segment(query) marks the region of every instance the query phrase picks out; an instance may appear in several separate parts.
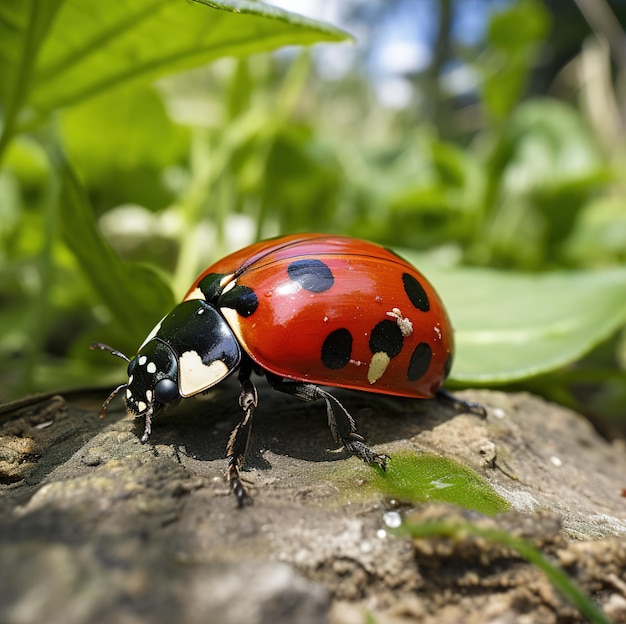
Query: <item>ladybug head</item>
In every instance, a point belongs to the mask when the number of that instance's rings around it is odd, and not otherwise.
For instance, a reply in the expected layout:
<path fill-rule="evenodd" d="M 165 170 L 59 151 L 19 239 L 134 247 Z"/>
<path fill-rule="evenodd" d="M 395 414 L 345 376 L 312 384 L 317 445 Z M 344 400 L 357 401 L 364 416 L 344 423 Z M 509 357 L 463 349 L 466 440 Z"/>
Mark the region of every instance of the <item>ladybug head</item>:
<path fill-rule="evenodd" d="M 121 390 L 126 389 L 125 400 L 127 411 L 135 417 L 145 417 L 146 423 L 142 441 L 146 441 L 151 431 L 151 420 L 153 415 L 172 402 L 176 402 L 181 398 L 178 389 L 178 370 L 177 359 L 169 346 L 161 340 L 154 338 L 145 344 L 132 360 L 120 352 L 100 343 L 93 343 L 90 348 L 104 350 L 128 362 L 128 382 L 115 388 L 103 404 L 99 415 L 103 418 L 110 402 Z"/>
<path fill-rule="evenodd" d="M 142 441 L 146 441 L 151 431 L 151 418 L 167 404 L 175 404 L 179 399 L 203 393 L 227 377 L 240 365 L 242 349 L 224 317 L 213 307 L 202 300 L 188 300 L 179 304 L 157 324 L 132 360 L 120 352 L 100 343 L 93 343 L 90 348 L 104 350 L 128 362 L 128 382 L 117 387 L 109 396 L 103 405 L 99 415 L 104 416 L 108 405 L 117 393 L 124 389 L 127 411 L 135 417 L 145 417 L 146 423 Z"/>
<path fill-rule="evenodd" d="M 156 338 L 146 343 L 128 365 L 128 383 L 126 389 L 125 398 L 127 410 L 135 417 L 144 416 L 148 418 L 164 406 L 180 399 L 178 388 L 178 368 L 177 359 L 170 346 Z"/>

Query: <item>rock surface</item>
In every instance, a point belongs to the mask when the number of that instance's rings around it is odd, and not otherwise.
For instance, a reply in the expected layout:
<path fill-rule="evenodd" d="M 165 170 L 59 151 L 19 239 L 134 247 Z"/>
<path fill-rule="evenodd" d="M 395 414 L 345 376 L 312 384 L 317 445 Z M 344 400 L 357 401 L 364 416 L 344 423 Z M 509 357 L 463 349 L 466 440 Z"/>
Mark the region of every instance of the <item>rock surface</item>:
<path fill-rule="evenodd" d="M 227 384 L 201 402 L 191 401 L 157 419 L 150 442 L 140 444 L 141 424 L 128 419 L 116 402 L 104 421 L 96 418 L 103 395 L 87 394 L 4 407 L 0 415 L 0 621 L 6 624 L 188 623 L 362 623 L 373 617 L 379 624 L 407 622 L 570 622 L 585 621 L 538 570 L 508 548 L 470 535 L 461 539 L 395 537 L 390 529 L 397 519 L 467 521 L 524 536 L 571 576 L 614 621 L 626 623 L 626 455 L 623 443 L 606 443 L 578 414 L 528 395 L 482 391 L 461 393 L 464 398 L 481 401 L 488 409 L 487 419 L 457 413 L 434 402 L 389 399 L 363 393 L 335 392 L 358 420 L 359 430 L 378 452 L 425 451 L 450 457 L 481 474 L 511 505 L 511 511 L 491 518 L 455 507 L 434 504 L 411 506 L 387 500 L 366 486 L 372 470 L 334 448 L 321 404 L 303 404 L 262 388 L 244 475 L 255 505 L 238 511 L 223 479 L 224 447 L 238 416 L 237 387 Z"/>

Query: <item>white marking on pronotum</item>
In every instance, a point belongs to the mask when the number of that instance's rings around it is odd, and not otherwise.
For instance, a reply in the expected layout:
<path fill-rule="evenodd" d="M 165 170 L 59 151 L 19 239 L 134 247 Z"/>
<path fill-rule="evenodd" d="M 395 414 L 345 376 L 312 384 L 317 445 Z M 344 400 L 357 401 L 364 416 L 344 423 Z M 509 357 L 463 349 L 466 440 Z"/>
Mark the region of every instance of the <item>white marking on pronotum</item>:
<path fill-rule="evenodd" d="M 401 331 L 404 338 L 412 334 L 413 330 L 413 324 L 409 319 L 404 317 L 400 309 L 398 308 L 393 308 L 390 312 L 386 312 L 386 315 L 396 319 L 397 324 Z"/>
<path fill-rule="evenodd" d="M 148 373 L 152 374 L 156 373 L 157 369 L 156 364 L 153 362 L 149 362 L 146 368 L 146 369 Z"/>
<path fill-rule="evenodd" d="M 130 389 L 127 389 L 126 392 L 126 397 L 127 399 L 131 399 L 132 397 L 132 393 Z"/>
<path fill-rule="evenodd" d="M 147 361 L 147 357 L 144 355 L 143 355 L 139 357 L 138 364 L 141 366 L 145 365 Z"/>
<path fill-rule="evenodd" d="M 183 353 L 179 360 L 179 391 L 182 397 L 187 397 L 192 396 L 213 386 L 223 379 L 228 375 L 229 370 L 225 363 L 220 360 L 216 360 L 208 364 L 204 364 L 199 354 L 194 351 L 188 351 Z"/>
<path fill-rule="evenodd" d="M 140 413 L 143 412 L 147 409 L 147 404 L 143 401 L 138 401 L 137 403 L 137 407 Z"/>
<path fill-rule="evenodd" d="M 205 296 L 201 289 L 197 286 L 193 291 L 188 294 L 185 298 L 186 301 L 191 300 L 206 300 Z"/>
<path fill-rule="evenodd" d="M 153 398 L 153 394 L 152 390 L 147 390 L 146 393 L 146 400 L 150 403 L 152 403 Z"/>
<path fill-rule="evenodd" d="M 225 285 L 223 288 L 222 294 L 224 294 L 228 292 L 234 288 L 236 286 L 237 282 L 238 281 L 234 280 Z"/>
<path fill-rule="evenodd" d="M 374 354 L 370 363 L 367 376 L 369 383 L 373 384 L 380 379 L 386 370 L 390 362 L 390 358 L 388 354 L 382 351 Z"/>

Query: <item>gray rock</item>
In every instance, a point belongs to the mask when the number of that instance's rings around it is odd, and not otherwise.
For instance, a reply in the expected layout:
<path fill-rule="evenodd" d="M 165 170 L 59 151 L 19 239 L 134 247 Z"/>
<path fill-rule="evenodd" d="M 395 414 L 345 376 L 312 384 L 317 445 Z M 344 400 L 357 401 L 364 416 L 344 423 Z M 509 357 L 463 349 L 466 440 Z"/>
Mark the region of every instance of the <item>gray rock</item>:
<path fill-rule="evenodd" d="M 55 397 L 3 407 L 0 414 L 0 621 L 7 624 L 50 624 L 247 622 L 363 622 L 368 612 L 380 623 L 431 622 L 583 621 L 577 611 L 566 602 L 538 570 L 507 549 L 470 536 L 456 542 L 434 538 L 414 540 L 392 536 L 388 512 L 419 522 L 440 518 L 489 525 L 527 538 L 562 567 L 617 621 L 626 621 L 626 497 L 626 456 L 623 445 L 605 442 L 580 415 L 528 395 L 481 391 L 462 395 L 488 406 L 488 418 L 459 414 L 434 402 L 391 399 L 363 393 L 337 392 L 358 421 L 360 431 L 378 452 L 424 451 L 452 458 L 475 471 L 511 503 L 512 511 L 492 518 L 447 505 L 402 505 L 385 499 L 369 486 L 373 470 L 336 448 L 326 425 L 324 405 L 300 403 L 262 388 L 244 477 L 256 504 L 239 511 L 223 480 L 225 445 L 238 416 L 237 387 L 227 384 L 201 402 L 190 401 L 156 420 L 150 442 L 140 444 L 141 424 L 127 418 L 120 406 L 101 421 L 97 417 L 101 396 Z"/>

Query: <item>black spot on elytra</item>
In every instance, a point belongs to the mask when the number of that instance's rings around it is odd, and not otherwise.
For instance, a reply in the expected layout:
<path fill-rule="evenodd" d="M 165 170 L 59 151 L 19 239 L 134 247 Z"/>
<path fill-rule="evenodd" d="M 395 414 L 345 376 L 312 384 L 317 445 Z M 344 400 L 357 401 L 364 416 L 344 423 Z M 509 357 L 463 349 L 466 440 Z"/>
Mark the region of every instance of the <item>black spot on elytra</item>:
<path fill-rule="evenodd" d="M 324 292 L 332 287 L 334 282 L 334 277 L 329 267 L 322 261 L 315 259 L 302 259 L 294 261 L 288 266 L 287 271 L 290 279 L 299 284 L 302 288 L 311 292 L 318 293 Z"/>
<path fill-rule="evenodd" d="M 369 342 L 369 348 L 373 354 L 380 352 L 386 353 L 390 358 L 394 357 L 400 353 L 402 349 L 404 339 L 401 331 L 396 322 L 389 320 L 382 320 L 372 330 Z"/>
<path fill-rule="evenodd" d="M 426 373 L 430 365 L 432 357 L 432 351 L 428 343 L 422 342 L 415 348 L 411 357 L 407 373 L 408 380 L 413 382 L 416 381 Z"/>
<path fill-rule="evenodd" d="M 241 286 L 237 285 L 222 295 L 219 299 L 217 306 L 235 309 L 242 317 L 249 317 L 255 312 L 258 306 L 258 299 L 256 293 L 250 288 L 246 286 Z"/>
<path fill-rule="evenodd" d="M 343 368 L 348 363 L 350 359 L 353 341 L 351 333 L 346 328 L 341 328 L 330 333 L 326 338 L 322 346 L 321 357 L 322 362 L 327 368 L 335 370 Z"/>
<path fill-rule="evenodd" d="M 402 278 L 406 294 L 413 305 L 420 311 L 427 312 L 430 307 L 427 295 L 424 289 L 415 277 L 408 273 L 403 273 Z"/>
<path fill-rule="evenodd" d="M 453 359 L 453 358 L 452 354 L 449 354 L 444 366 L 444 378 L 447 378 L 449 375 L 451 370 Z"/>

